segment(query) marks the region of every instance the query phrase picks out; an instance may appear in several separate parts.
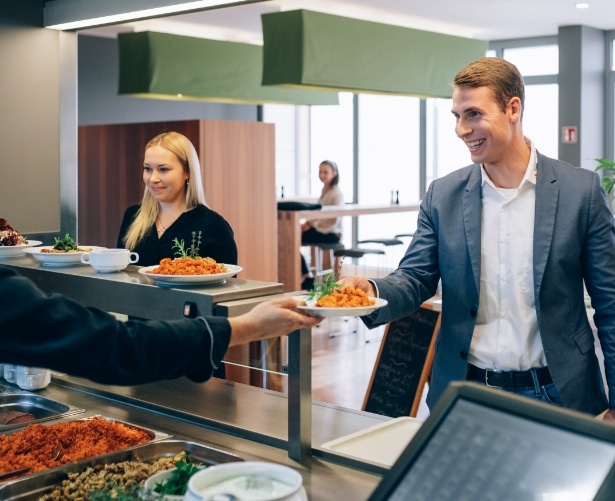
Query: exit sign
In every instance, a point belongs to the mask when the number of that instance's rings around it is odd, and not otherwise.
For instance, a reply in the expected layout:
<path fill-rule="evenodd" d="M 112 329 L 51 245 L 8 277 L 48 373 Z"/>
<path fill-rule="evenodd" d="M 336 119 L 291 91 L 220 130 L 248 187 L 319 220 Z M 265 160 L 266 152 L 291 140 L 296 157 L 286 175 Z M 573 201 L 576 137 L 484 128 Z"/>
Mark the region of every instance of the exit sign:
<path fill-rule="evenodd" d="M 566 126 L 562 127 L 562 143 L 577 143 L 577 127 L 575 126 Z"/>

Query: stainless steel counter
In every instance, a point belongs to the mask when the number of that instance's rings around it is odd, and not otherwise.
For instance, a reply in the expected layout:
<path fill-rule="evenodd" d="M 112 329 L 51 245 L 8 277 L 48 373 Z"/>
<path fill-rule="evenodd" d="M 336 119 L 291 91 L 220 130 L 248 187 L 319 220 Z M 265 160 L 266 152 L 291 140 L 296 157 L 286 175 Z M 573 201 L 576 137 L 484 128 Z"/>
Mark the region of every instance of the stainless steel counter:
<path fill-rule="evenodd" d="M 312 457 L 306 457 L 300 462 L 290 459 L 284 447 L 286 431 L 286 395 L 223 380 L 213 379 L 204 384 L 195 384 L 186 379 L 181 379 L 131 387 L 118 387 L 99 385 L 83 379 L 54 374 L 51 385 L 38 393 L 43 396 L 85 409 L 83 416 L 100 415 L 132 423 L 170 434 L 175 438 L 196 442 L 235 454 L 247 460 L 271 461 L 293 467 L 302 474 L 305 488 L 311 501 L 323 501 L 341 498 L 358 501 L 367 499 L 380 480 L 380 476 L 357 464 L 345 465 L 333 460 L 316 447 Z M 387 418 L 321 403 L 313 402 L 313 421 L 314 443 L 322 443 L 382 422 Z M 271 436 L 270 444 L 251 439 L 252 434 Z"/>
<path fill-rule="evenodd" d="M 176 436 L 227 450 L 245 458 L 272 461 L 296 467 L 303 475 L 306 489 L 312 500 L 335 499 L 338 494 L 353 500 L 366 499 L 384 471 L 382 467 L 323 450 L 321 444 L 383 422 L 390 418 L 311 401 L 311 331 L 301 330 L 288 335 L 288 394 L 281 393 L 225 380 L 213 379 L 204 384 L 198 384 L 182 379 L 132 387 L 118 387 L 98 385 L 86 380 L 54 374 L 53 383 L 42 392 L 57 400 L 86 409 L 89 415 L 99 414 L 144 425 Z M 198 315 L 235 316 L 249 310 L 256 304 L 282 293 L 282 285 L 248 280 L 228 279 L 224 284 L 201 287 L 167 289 L 154 285 L 133 266 L 120 273 L 98 274 L 90 266 L 76 266 L 65 268 L 47 268 L 26 257 L 2 261 L 36 283 L 43 291 L 63 293 L 84 304 L 115 312 L 139 317 L 159 319 L 182 318 L 186 303 L 194 304 Z"/>
<path fill-rule="evenodd" d="M 194 304 L 193 316 L 215 314 L 215 307 L 217 303 L 277 294 L 283 292 L 283 285 L 277 283 L 231 278 L 220 284 L 213 284 L 202 287 L 161 288 L 138 272 L 139 266 L 131 265 L 121 272 L 106 274 L 99 273 L 90 266 L 80 265 L 57 268 L 42 265 L 27 256 L 2 260 L 1 264 L 13 267 L 21 274 L 31 279 L 45 292 L 59 292 L 84 304 L 105 310 L 142 318 L 165 320 L 184 317 L 184 306 L 188 303 Z"/>

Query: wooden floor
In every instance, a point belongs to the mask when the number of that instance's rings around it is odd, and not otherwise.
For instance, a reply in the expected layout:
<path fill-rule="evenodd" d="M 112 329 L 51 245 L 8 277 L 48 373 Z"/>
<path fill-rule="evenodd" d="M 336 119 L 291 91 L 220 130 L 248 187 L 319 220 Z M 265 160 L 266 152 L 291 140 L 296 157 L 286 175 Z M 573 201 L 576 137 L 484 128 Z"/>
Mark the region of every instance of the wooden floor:
<path fill-rule="evenodd" d="M 384 331 L 384 326 L 369 331 L 358 318 L 339 319 L 331 317 L 312 330 L 312 391 L 313 399 L 346 407 L 352 409 L 360 410 L 368 387 Z"/>
<path fill-rule="evenodd" d="M 356 410 L 362 410 L 364 400 L 371 378 L 385 328 L 382 326 L 369 331 L 359 319 L 351 318 L 346 321 L 339 319 L 327 319 L 312 331 L 312 399 Z M 428 417 L 429 411 L 425 402 L 427 386 L 426 385 L 416 417 L 423 420 Z"/>

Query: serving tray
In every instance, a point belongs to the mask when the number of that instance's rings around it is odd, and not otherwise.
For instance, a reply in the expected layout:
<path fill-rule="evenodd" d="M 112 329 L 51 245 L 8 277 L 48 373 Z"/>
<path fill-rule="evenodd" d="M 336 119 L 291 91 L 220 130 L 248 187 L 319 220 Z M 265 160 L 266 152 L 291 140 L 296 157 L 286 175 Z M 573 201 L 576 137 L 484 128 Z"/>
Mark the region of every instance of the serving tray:
<path fill-rule="evenodd" d="M 50 420 L 63 418 L 77 414 L 83 413 L 85 410 L 35 394 L 24 392 L 8 392 L 6 393 L 0 393 L 0 412 L 5 411 L 15 411 L 28 413 L 34 415 L 36 419 L 25 422 L 9 424 L 0 424 L 0 432 L 13 429 L 26 427 L 28 425 Z"/>
<path fill-rule="evenodd" d="M 187 441 L 167 439 L 146 444 L 87 459 L 79 462 L 70 464 L 9 482 L 0 485 L 0 499 L 4 501 L 34 501 L 67 478 L 69 473 L 78 473 L 89 467 L 139 459 L 145 462 L 152 462 L 163 457 L 172 457 L 181 452 L 187 452 L 193 460 L 209 465 L 232 462 L 245 461 L 239 456 L 196 443 Z"/>
<path fill-rule="evenodd" d="M 24 474 L 18 478 L 5 481 L 7 483 L 18 481 L 35 477 L 76 465 L 84 464 L 89 461 L 99 458 L 104 458 L 110 455 L 135 449 L 151 443 L 170 438 L 172 436 L 160 431 L 154 430 L 127 422 L 110 418 L 100 415 L 96 415 L 77 419 L 69 419 L 61 421 L 63 422 L 72 422 L 93 420 L 95 418 L 101 418 L 113 423 L 121 424 L 144 432 L 149 436 L 150 440 L 146 443 L 134 446 L 110 453 L 91 457 L 78 462 L 60 466 L 39 472 L 28 474 Z M 3 432 L 0 432 L 0 435 L 10 435 L 19 431 L 23 428 L 19 430 L 15 429 Z M 51 423 L 47 422 L 40 424 L 44 426 L 52 426 L 57 423 Z M 4 497 L 0 494 L 0 500 L 6 501 Z M 4 484 L 0 483 L 0 486 Z"/>

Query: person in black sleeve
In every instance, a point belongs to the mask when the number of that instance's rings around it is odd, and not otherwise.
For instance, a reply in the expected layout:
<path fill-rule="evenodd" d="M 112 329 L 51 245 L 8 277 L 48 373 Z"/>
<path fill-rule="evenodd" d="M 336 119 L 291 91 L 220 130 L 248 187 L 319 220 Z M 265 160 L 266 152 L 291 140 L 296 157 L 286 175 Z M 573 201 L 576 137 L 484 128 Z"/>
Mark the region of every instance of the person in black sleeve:
<path fill-rule="evenodd" d="M 134 385 L 186 376 L 197 383 L 208 380 L 219 365 L 228 347 L 253 341 L 281 336 L 302 328 L 311 328 L 323 320 L 306 316 L 294 311 L 297 302 L 289 297 L 270 300 L 259 304 L 246 314 L 230 318 L 218 317 L 205 317 L 164 321 L 132 320 L 125 322 L 117 320 L 113 315 L 98 309 L 84 306 L 59 294 L 46 295 L 31 281 L 15 272 L 12 268 L 0 264 L 0 363 L 47 368 L 90 379 L 101 384 Z"/>

